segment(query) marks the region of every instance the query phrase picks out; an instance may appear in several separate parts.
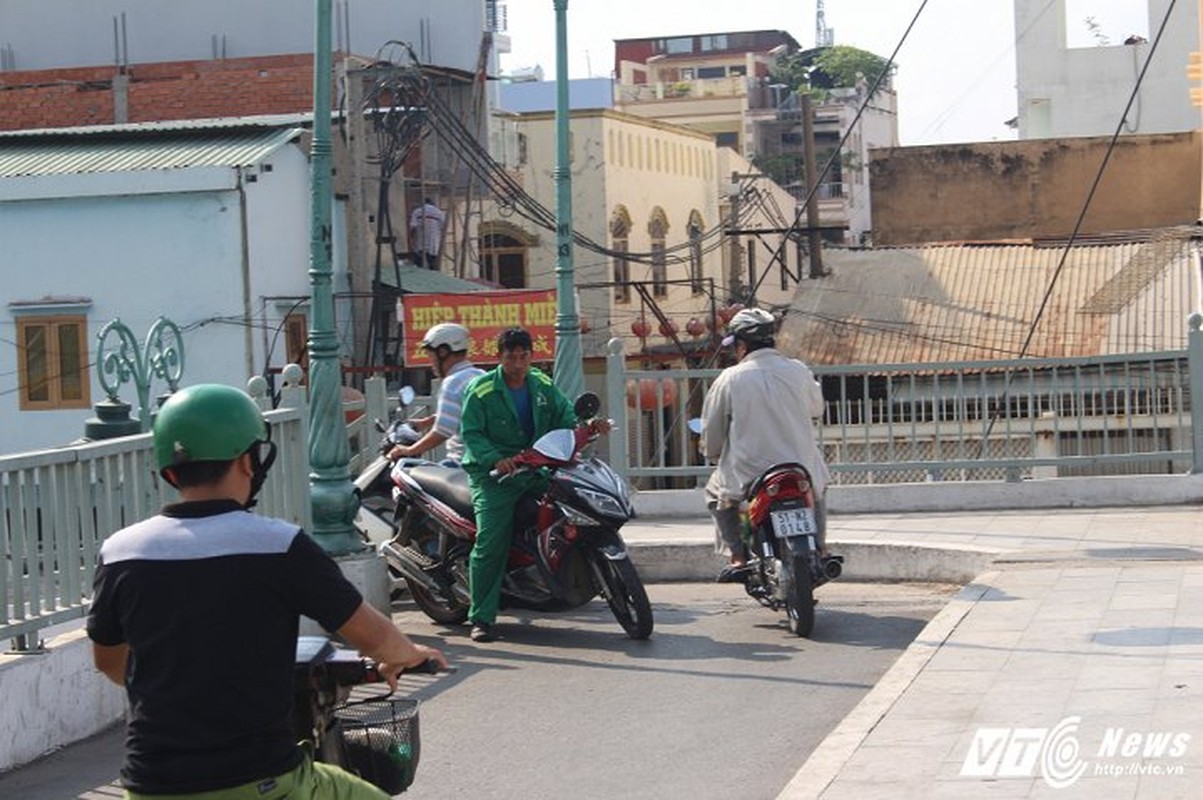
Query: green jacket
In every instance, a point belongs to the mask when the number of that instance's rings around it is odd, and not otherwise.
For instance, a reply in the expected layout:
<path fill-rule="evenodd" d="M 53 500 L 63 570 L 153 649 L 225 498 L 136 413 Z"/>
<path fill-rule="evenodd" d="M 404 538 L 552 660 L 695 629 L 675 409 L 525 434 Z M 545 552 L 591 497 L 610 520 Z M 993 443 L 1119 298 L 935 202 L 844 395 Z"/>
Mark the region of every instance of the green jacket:
<path fill-rule="evenodd" d="M 526 380 L 532 403 L 535 430 L 533 437 L 528 438 L 518 418 L 516 408 L 508 390 L 500 365 L 473 380 L 465 390 L 463 397 L 460 433 L 466 449 L 462 464 L 472 477 L 478 479 L 486 474 L 498 460 L 516 455 L 549 430 L 575 427 L 577 420 L 572 403 L 554 384 L 549 376 L 534 367 L 529 370 Z"/>

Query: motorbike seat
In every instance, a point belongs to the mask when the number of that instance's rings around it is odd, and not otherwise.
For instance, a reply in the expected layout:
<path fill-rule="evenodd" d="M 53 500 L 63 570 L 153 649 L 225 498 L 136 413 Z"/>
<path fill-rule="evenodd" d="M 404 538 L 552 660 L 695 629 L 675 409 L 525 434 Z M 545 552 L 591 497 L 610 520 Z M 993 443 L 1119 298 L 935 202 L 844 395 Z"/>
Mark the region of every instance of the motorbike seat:
<path fill-rule="evenodd" d="M 430 495 L 446 504 L 470 520 L 475 518 L 467 474 L 463 469 L 431 465 L 420 465 L 408 470 L 409 475 Z"/>

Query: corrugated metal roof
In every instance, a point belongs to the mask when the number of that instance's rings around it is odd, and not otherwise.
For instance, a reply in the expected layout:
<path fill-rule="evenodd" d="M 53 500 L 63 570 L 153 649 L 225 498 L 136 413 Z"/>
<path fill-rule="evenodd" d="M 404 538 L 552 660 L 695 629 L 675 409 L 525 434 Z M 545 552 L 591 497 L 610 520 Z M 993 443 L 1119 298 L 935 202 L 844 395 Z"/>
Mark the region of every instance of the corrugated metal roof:
<path fill-rule="evenodd" d="M 31 128 L 0 131 L 0 141 L 11 138 L 44 138 L 53 136 L 79 138 L 111 135 L 115 133 L 125 135 L 156 134 L 164 132 L 229 130 L 251 128 L 264 128 L 307 127 L 312 121 L 312 112 L 252 115 L 229 117 L 159 120 L 101 125 L 81 125 L 51 128 Z M 333 116 L 336 120 L 340 115 L 336 112 Z"/>
<path fill-rule="evenodd" d="M 78 130 L 46 132 L 39 136 L 0 137 L 0 178 L 153 170 L 168 170 L 198 167 L 235 167 L 255 164 L 298 136 L 303 130 L 294 127 L 152 128 L 137 126 L 112 126 L 105 130 L 83 133 Z"/>
<path fill-rule="evenodd" d="M 1074 246 L 1071 250 L 1025 245 L 964 245 L 855 251 L 828 250 L 823 255 L 832 275 L 800 284 L 783 327 L 780 345 L 809 364 L 895 364 L 1010 359 L 1019 356 L 1030 333 L 1027 357 L 1067 357 L 1153 352 L 1186 348 L 1189 316 L 1195 309 L 1199 286 L 1198 245 L 1179 229 L 1166 229 L 1145 241 L 1106 245 Z"/>

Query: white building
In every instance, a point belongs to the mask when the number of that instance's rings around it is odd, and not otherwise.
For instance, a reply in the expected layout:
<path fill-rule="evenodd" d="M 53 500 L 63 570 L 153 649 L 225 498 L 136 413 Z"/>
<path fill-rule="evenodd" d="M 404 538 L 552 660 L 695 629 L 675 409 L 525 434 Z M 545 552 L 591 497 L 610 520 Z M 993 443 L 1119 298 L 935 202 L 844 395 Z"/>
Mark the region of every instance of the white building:
<path fill-rule="evenodd" d="M 191 2 L 153 0 L 3 0 L 3 57 L 0 70 L 33 70 L 118 63 L 125 64 L 308 53 L 314 50 L 314 3 L 297 0 L 210 0 Z M 390 42 L 409 42 L 422 62 L 468 71 L 476 70 L 484 31 L 494 30 L 495 54 L 509 52 L 509 41 L 504 34 L 504 6 L 493 0 L 334 0 L 332 7 L 332 44 L 337 51 L 371 56 Z M 488 66 L 496 74 L 495 61 Z"/>
<path fill-rule="evenodd" d="M 1152 43 L 1171 4 L 1171 0 L 1143 0 L 1148 9 L 1148 35 L 1087 47 L 1070 47 L 1066 25 L 1079 23 L 1067 20 L 1067 0 L 1014 0 L 1015 18 L 1019 138 L 1113 135 L 1123 118 L 1122 132 L 1151 134 L 1189 131 L 1199 127 L 1200 113 L 1191 103 L 1186 69 L 1190 52 L 1199 49 L 1199 9 L 1195 2 L 1176 2 L 1170 14 L 1163 35 L 1126 120 L 1123 113 L 1137 79 L 1149 56 Z"/>
<path fill-rule="evenodd" d="M 119 317 L 140 343 L 161 314 L 182 329 L 185 353 L 182 385 L 213 381 L 240 386 L 271 363 L 279 365 L 303 347 L 309 282 L 309 170 L 307 156 L 298 144 L 301 127 L 246 120 L 225 125 L 199 122 L 146 124 L 0 134 L 0 225 L 5 279 L 0 287 L 0 452 L 10 453 L 67 443 L 82 436 L 93 405 L 106 397 L 96 372 L 98 331 Z M 335 290 L 345 285 L 344 231 L 335 229 Z M 137 408 L 134 386 L 125 385 L 118 396 Z M 154 379 L 152 395 L 168 390 L 161 377 Z M 336 226 L 344 216 L 336 208 Z"/>

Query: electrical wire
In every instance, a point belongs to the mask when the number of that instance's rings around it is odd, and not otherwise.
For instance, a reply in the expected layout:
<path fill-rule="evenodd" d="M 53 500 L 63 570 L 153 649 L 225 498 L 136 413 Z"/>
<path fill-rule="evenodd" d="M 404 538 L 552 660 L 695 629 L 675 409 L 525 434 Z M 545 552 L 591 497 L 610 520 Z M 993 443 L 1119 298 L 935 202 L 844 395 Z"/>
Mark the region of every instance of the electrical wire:
<path fill-rule="evenodd" d="M 841 138 L 822 168 L 815 177 L 803 202 L 798 205 L 791 228 L 800 229 L 802 216 L 814 201 L 818 189 L 836 161 L 840 158 L 844 146 L 855 130 L 863 114 L 886 76 L 890 74 L 899 52 L 927 6 L 929 0 L 921 0 L 920 5 L 883 67 L 865 93 L 865 97 Z M 769 273 L 767 269 L 757 280 L 745 299 L 752 299 Z M 784 241 L 779 248 L 783 259 Z"/>

